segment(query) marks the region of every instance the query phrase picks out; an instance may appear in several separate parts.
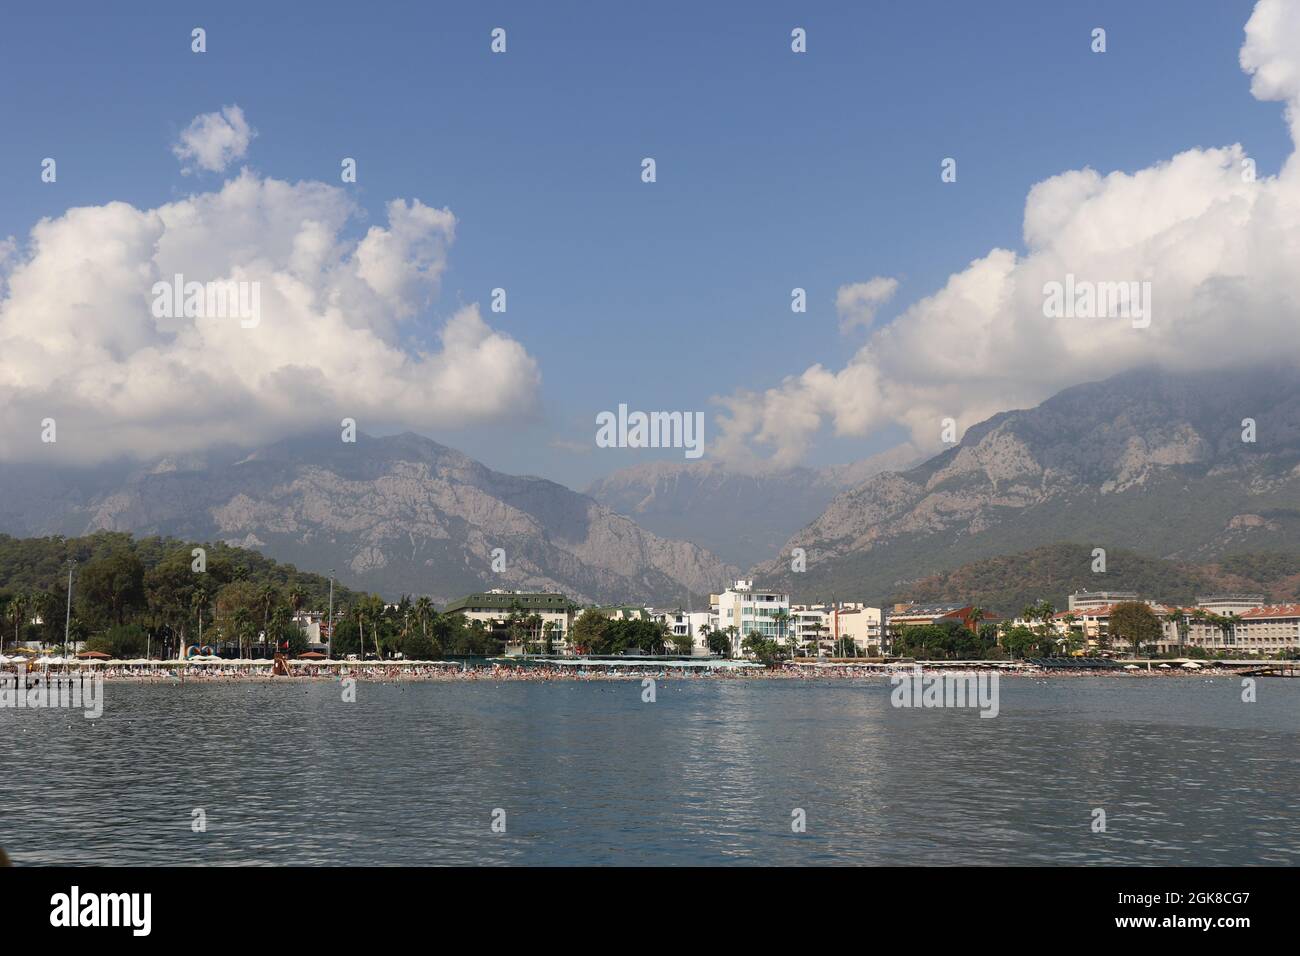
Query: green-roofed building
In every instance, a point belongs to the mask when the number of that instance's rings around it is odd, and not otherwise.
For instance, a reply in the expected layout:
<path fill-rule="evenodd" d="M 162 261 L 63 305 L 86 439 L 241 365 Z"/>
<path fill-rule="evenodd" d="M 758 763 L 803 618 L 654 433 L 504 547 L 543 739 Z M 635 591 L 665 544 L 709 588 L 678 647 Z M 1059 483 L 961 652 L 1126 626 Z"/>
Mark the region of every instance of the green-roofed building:
<path fill-rule="evenodd" d="M 444 614 L 461 614 L 469 620 L 481 621 L 498 637 L 505 641 L 507 654 L 520 654 L 526 651 L 545 652 L 562 653 L 567 649 L 567 640 L 578 606 L 564 594 L 556 593 L 494 590 L 472 594 L 452 602 L 441 609 Z"/>
<path fill-rule="evenodd" d="M 597 605 L 586 609 L 600 614 L 611 620 L 654 620 L 654 613 L 647 607 L 623 605 L 601 606 Z"/>

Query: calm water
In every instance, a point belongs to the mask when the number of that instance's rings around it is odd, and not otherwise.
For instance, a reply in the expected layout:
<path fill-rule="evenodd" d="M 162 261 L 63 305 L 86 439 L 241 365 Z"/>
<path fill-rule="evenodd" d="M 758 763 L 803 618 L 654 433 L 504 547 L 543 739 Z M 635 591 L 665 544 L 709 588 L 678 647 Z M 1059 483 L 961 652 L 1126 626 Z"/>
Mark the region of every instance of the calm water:
<path fill-rule="evenodd" d="M 981 720 L 975 711 L 893 709 L 887 682 L 659 681 L 657 703 L 642 703 L 639 682 L 360 684 L 357 703 L 343 704 L 337 684 L 107 685 L 105 714 L 96 722 L 68 712 L 0 710 L 0 843 L 18 863 L 69 864 L 1174 864 L 1294 864 L 1300 861 L 1300 680 L 1260 680 L 1258 704 L 1241 703 L 1239 682 L 1229 679 L 1104 679 L 1002 680 L 1000 717 Z M 792 809 L 806 811 L 807 833 L 791 833 Z M 1106 810 L 1108 833 L 1090 831 L 1095 807 Z M 494 807 L 506 810 L 506 834 L 489 829 Z M 192 809 L 207 812 L 207 832 L 191 832 Z"/>

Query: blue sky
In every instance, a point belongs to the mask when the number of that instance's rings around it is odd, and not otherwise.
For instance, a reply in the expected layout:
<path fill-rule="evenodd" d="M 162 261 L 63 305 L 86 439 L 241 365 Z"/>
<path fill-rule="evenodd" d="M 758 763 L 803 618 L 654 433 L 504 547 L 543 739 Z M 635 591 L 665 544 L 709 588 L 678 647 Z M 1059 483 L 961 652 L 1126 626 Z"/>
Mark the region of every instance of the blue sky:
<path fill-rule="evenodd" d="M 103 3 L 63 5 L 59 16 L 10 14 L 0 37 L 1 235 L 22 239 L 39 218 L 119 199 L 145 209 L 222 183 L 219 174 L 183 175 L 169 145 L 194 116 L 237 103 L 259 133 L 244 162 L 264 176 L 337 182 L 340 157 L 358 158 L 357 200 L 377 222 L 392 197 L 414 198 L 453 211 L 459 223 L 431 320 L 507 287 L 510 311 L 485 318 L 523 344 L 542 370 L 541 406 L 497 425 L 429 433 L 500 469 L 548 476 L 574 486 L 658 452 L 565 450 L 554 441 L 591 445 L 596 412 L 617 407 L 714 411 L 711 396 L 769 387 L 817 362 L 840 369 L 867 333 L 841 334 L 833 301 L 837 287 L 879 275 L 899 278 L 900 290 L 876 319 L 882 324 L 995 246 L 1019 250 L 1026 193 L 1035 182 L 1068 169 L 1134 170 L 1189 148 L 1241 143 L 1272 174 L 1291 149 L 1278 104 L 1256 102 L 1237 60 L 1250 2 L 922 3 L 596 4 L 228 4 L 132 4 L 129 13 L 107 13 Z M 870 436 L 818 439 L 810 463 L 846 462 L 895 443 L 900 432 L 887 428 Z M 60 161 L 56 187 L 39 182 L 39 161 L 49 155 Z M 1091 54 L 1088 33 L 1097 25 L 1108 30 L 1108 53 Z M 507 28 L 508 54 L 488 53 L 489 30 Z M 958 157 L 959 182 L 940 183 L 939 160 Z M 809 290 L 808 314 L 790 313 L 793 286 Z M 191 27 L 207 28 L 208 53 L 188 50 Z M 808 30 L 808 54 L 789 52 L 793 26 Z M 640 182 L 640 160 L 656 158 L 658 183 Z"/>

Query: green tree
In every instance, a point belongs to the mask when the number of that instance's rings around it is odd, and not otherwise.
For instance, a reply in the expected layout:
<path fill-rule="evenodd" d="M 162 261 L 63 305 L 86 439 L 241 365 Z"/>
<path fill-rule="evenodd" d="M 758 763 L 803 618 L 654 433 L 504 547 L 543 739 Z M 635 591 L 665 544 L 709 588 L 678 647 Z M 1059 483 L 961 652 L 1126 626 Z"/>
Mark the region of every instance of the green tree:
<path fill-rule="evenodd" d="M 1024 625 L 1013 625 L 1008 627 L 1003 636 L 1003 645 L 1010 657 L 1014 659 L 1023 659 L 1037 654 L 1039 647 L 1039 637 L 1034 632 Z"/>
<path fill-rule="evenodd" d="M 20 592 L 13 595 L 9 600 L 7 609 L 10 620 L 14 628 L 14 644 L 16 649 L 20 641 L 20 627 L 28 621 L 30 614 L 29 607 L 30 598 L 27 594 Z"/>
<path fill-rule="evenodd" d="M 148 638 L 143 628 L 135 624 L 114 625 L 101 635 L 90 638 L 87 642 L 87 649 L 104 653 L 118 659 L 132 659 L 141 657 L 145 654 Z"/>
<path fill-rule="evenodd" d="M 1186 641 L 1189 626 L 1187 616 L 1180 607 L 1175 607 L 1168 616 L 1167 620 L 1173 625 L 1177 640 L 1177 650 L 1178 656 L 1183 656 L 1183 648 Z"/>
<path fill-rule="evenodd" d="M 571 629 L 570 642 L 579 654 L 600 653 L 593 649 L 602 646 L 605 642 L 605 631 L 611 622 L 604 614 L 592 609 L 583 611 L 576 619 Z"/>
<path fill-rule="evenodd" d="M 176 636 L 178 642 L 185 642 L 196 619 L 194 613 L 195 594 L 202 588 L 201 574 L 192 571 L 189 551 L 178 549 L 169 554 L 145 573 L 144 582 L 147 606 L 152 615 L 172 633 Z"/>
<path fill-rule="evenodd" d="M 413 603 L 413 614 L 415 623 L 420 629 L 422 634 L 427 638 L 429 637 L 429 627 L 435 617 L 434 603 L 426 596 L 421 596 Z"/>
<path fill-rule="evenodd" d="M 1139 657 L 1143 646 L 1157 642 L 1161 636 L 1162 630 L 1159 619 L 1149 606 L 1141 602 L 1132 601 L 1118 603 L 1112 608 L 1109 620 L 1109 631 L 1112 636 L 1120 638 L 1131 646 L 1133 657 Z"/>
<path fill-rule="evenodd" d="M 123 624 L 129 615 L 145 606 L 144 567 L 133 552 L 122 550 L 88 563 L 81 571 L 79 592 L 81 596 L 80 604 L 90 616 L 106 617 L 110 623 Z"/>
<path fill-rule="evenodd" d="M 238 646 L 239 656 L 243 657 L 246 641 L 251 651 L 252 640 L 256 635 L 256 626 L 258 599 L 258 590 L 255 584 L 247 580 L 236 580 L 222 586 L 217 592 L 214 600 L 216 621 L 224 641 L 234 643 Z"/>
<path fill-rule="evenodd" d="M 758 631 L 752 631 L 744 640 L 742 648 L 760 662 L 769 667 L 775 666 L 780 657 L 780 648 L 775 640 L 763 637 Z"/>
<path fill-rule="evenodd" d="M 785 634 L 788 623 L 792 618 L 788 610 L 783 607 L 777 610 L 773 617 L 778 629 L 778 642 L 785 644 Z"/>

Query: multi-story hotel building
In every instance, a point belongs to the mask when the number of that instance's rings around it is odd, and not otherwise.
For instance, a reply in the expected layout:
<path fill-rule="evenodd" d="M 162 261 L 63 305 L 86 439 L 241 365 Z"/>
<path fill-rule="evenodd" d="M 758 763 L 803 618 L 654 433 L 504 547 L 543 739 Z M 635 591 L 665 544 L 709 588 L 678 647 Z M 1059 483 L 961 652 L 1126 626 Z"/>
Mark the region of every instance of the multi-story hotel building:
<path fill-rule="evenodd" d="M 1081 590 L 1071 593 L 1068 597 L 1068 611 L 1075 611 L 1088 608 L 1099 608 L 1120 603 L 1140 600 L 1138 592 L 1124 591 L 1095 591 Z"/>
<path fill-rule="evenodd" d="M 709 611 L 689 611 L 679 608 L 671 611 L 662 611 L 654 613 L 654 620 L 663 624 L 672 638 L 679 639 L 686 637 L 691 638 L 691 653 L 697 655 L 706 655 L 710 653 L 707 644 L 707 634 L 710 629 L 711 615 Z"/>
<path fill-rule="evenodd" d="M 781 620 L 790 613 L 789 594 L 754 588 L 752 580 L 738 580 L 729 588 L 720 594 L 710 596 L 712 625 L 725 631 L 733 627 L 733 656 L 739 656 L 744 638 L 755 632 L 766 638 L 778 639 L 788 632 L 789 622 Z"/>
<path fill-rule="evenodd" d="M 879 652 L 883 641 L 881 609 L 860 603 L 839 602 L 828 605 L 793 605 L 790 611 L 791 620 L 787 630 L 788 640 L 802 646 L 809 645 L 820 646 L 821 651 L 831 653 L 843 637 L 850 639 L 861 653 Z"/>
<path fill-rule="evenodd" d="M 509 643 L 509 623 L 513 613 L 527 617 L 536 615 L 542 622 L 530 640 L 541 641 L 549 637 L 556 652 L 564 649 L 578 608 L 576 604 L 563 594 L 494 590 L 469 595 L 445 606 L 441 612 L 445 614 L 461 614 L 471 621 L 483 621 L 490 631 L 508 641 L 506 653 L 518 653 L 523 650 L 520 645 Z"/>

